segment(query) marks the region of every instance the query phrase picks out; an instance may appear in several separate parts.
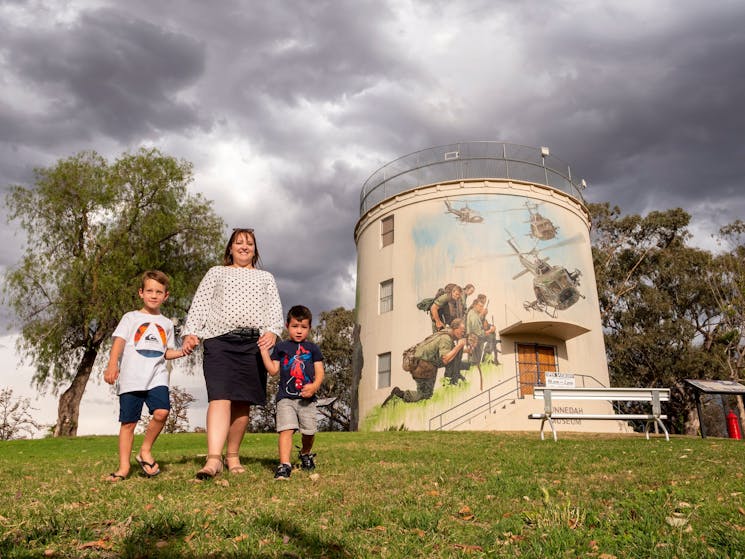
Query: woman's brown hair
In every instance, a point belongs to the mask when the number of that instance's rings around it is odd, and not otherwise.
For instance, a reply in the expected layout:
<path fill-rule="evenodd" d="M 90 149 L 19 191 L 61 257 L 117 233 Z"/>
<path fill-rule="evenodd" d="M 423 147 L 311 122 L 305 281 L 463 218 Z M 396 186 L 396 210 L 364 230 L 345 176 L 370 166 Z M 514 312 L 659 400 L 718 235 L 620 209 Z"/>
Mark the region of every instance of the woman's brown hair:
<path fill-rule="evenodd" d="M 243 235 L 250 236 L 254 243 L 254 254 L 251 263 L 252 267 L 257 267 L 260 258 L 257 244 L 253 228 L 234 228 L 225 249 L 223 259 L 223 265 L 228 266 L 233 265 L 233 257 L 231 251 L 231 247 L 238 235 Z"/>

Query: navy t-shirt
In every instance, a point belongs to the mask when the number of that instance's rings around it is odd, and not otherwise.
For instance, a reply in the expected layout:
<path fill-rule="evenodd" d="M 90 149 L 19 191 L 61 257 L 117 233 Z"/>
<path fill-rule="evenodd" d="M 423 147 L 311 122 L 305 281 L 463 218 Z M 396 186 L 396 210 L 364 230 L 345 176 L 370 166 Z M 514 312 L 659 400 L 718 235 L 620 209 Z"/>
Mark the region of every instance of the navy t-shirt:
<path fill-rule="evenodd" d="M 295 399 L 301 399 L 300 393 L 304 385 L 314 382 L 315 378 L 315 362 L 324 361 L 320 348 L 315 344 L 305 341 L 299 343 L 292 341 L 280 341 L 275 345 L 271 354 L 271 360 L 278 361 L 280 366 L 278 391 L 276 401 L 286 398 Z M 310 400 L 316 401 L 315 394 Z"/>

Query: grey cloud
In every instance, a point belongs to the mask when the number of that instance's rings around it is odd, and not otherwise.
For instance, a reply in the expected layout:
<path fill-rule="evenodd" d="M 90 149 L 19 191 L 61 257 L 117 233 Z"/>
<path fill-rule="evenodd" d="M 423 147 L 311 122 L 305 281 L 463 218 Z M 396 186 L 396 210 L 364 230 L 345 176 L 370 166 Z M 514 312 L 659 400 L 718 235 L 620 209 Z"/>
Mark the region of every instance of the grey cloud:
<path fill-rule="evenodd" d="M 592 186 L 589 196 L 618 203 L 627 211 L 645 211 L 665 203 L 686 206 L 689 200 L 726 192 L 729 186 L 742 178 L 744 146 L 740 135 L 745 119 L 738 105 L 745 94 L 745 63 L 736 53 L 745 51 L 745 33 L 739 23 L 745 15 L 745 7 L 735 3 L 723 3 L 720 10 L 680 11 L 678 3 L 671 7 L 669 20 L 650 22 L 649 26 L 629 18 L 617 21 L 614 32 L 606 28 L 595 29 L 588 20 L 578 28 L 547 29 L 546 41 L 536 45 L 536 56 L 547 55 L 550 48 L 572 66 L 574 78 L 565 82 L 551 108 L 558 118 L 549 136 L 562 146 L 563 156 L 582 165 Z"/>
<path fill-rule="evenodd" d="M 67 26 L 58 25 L 42 33 L 29 33 L 27 29 L 12 28 L 3 41 L 9 54 L 7 63 L 19 79 L 25 82 L 49 107 L 42 115 L 13 115 L 3 118 L 24 119 L 24 126 L 15 126 L 9 131 L 14 136 L 3 134 L 5 141 L 48 143 L 73 138 L 92 140 L 102 134 L 126 143 L 170 131 L 184 131 L 196 126 L 207 127 L 209 123 L 192 104 L 179 99 L 179 93 L 192 86 L 204 71 L 205 59 L 204 45 L 186 36 L 167 31 L 143 19 L 132 17 L 116 10 L 105 9 L 82 14 L 79 20 Z"/>

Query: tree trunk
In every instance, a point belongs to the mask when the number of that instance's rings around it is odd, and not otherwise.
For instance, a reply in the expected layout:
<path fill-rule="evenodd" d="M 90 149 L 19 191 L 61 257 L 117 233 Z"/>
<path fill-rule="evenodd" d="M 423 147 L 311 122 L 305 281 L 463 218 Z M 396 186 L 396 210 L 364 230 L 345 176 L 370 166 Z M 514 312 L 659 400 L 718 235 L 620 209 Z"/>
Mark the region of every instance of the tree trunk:
<path fill-rule="evenodd" d="M 684 434 L 686 435 L 699 436 L 700 434 L 701 426 L 698 414 L 697 409 L 694 405 L 694 407 L 687 409 L 687 418 L 684 424 Z"/>
<path fill-rule="evenodd" d="M 359 405 L 358 392 L 362 369 L 364 364 L 362 345 L 360 339 L 361 326 L 355 323 L 352 336 L 353 340 L 352 353 L 352 376 L 351 380 L 352 384 L 352 393 L 350 405 L 350 409 L 351 415 L 348 428 L 349 431 L 357 431 L 359 427 Z"/>
<path fill-rule="evenodd" d="M 57 423 L 54 429 L 53 437 L 68 436 L 76 436 L 78 425 L 80 404 L 98 352 L 98 346 L 87 348 L 78 366 L 76 374 L 70 386 L 60 397 L 58 408 L 58 416 Z"/>

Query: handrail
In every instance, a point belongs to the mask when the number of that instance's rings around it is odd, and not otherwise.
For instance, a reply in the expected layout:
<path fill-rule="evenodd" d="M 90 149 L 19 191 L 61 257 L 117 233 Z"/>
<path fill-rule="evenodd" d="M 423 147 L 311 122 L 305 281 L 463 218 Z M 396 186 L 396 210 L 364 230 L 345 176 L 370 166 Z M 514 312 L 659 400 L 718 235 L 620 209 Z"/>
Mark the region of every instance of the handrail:
<path fill-rule="evenodd" d="M 505 400 L 510 398 L 514 394 L 516 398 L 521 398 L 519 391 L 519 386 L 499 395 L 492 399 L 492 392 L 496 389 L 508 383 L 516 381 L 516 378 L 509 378 L 481 392 L 430 418 L 429 425 L 429 430 L 442 430 L 446 427 L 457 426 L 486 409 L 490 411 Z M 488 398 L 486 402 L 470 409 L 464 413 L 450 420 L 443 422 L 443 417 L 457 409 L 467 405 L 475 400 L 484 397 Z M 580 374 L 574 374 L 575 380 L 579 378 L 582 382 L 582 387 L 586 387 L 586 382 L 590 379 L 596 383 L 598 388 L 607 388 L 605 385 L 592 375 Z M 439 425 L 433 428 L 433 424 L 439 422 Z M 459 421 L 456 425 L 452 425 Z"/>
<path fill-rule="evenodd" d="M 429 423 L 430 430 L 440 430 L 452 425 L 459 420 L 463 419 L 459 425 L 467 419 L 486 409 L 490 411 L 505 399 L 509 398 L 511 394 L 518 394 L 519 389 L 516 387 L 504 393 L 492 398 L 492 392 L 506 384 L 514 382 L 515 378 L 509 378 L 489 388 L 430 418 Z M 467 405 L 471 402 L 484 396 L 488 399 L 486 402 L 468 410 L 461 415 L 450 420 L 443 422 L 443 417 L 457 409 Z M 439 426 L 432 427 L 439 419 Z"/>
<path fill-rule="evenodd" d="M 550 154 L 548 149 L 491 141 L 469 141 L 428 148 L 402 156 L 382 166 L 372 173 L 364 183 L 360 195 L 360 216 L 364 215 L 373 207 L 385 200 L 402 193 L 426 185 L 463 180 L 481 180 L 498 179 L 517 180 L 540 184 L 562 191 L 584 203 L 581 191 L 585 186 L 585 181 L 576 181 L 568 164 Z"/>

